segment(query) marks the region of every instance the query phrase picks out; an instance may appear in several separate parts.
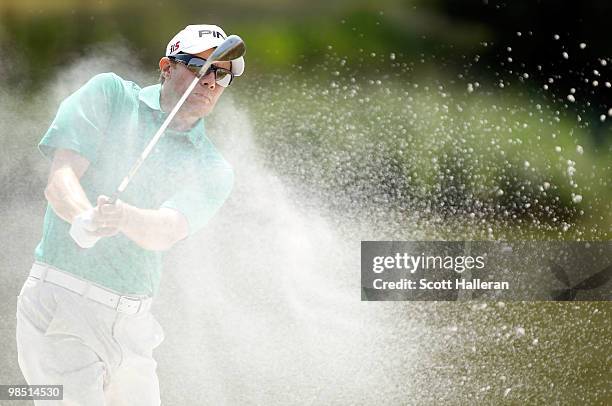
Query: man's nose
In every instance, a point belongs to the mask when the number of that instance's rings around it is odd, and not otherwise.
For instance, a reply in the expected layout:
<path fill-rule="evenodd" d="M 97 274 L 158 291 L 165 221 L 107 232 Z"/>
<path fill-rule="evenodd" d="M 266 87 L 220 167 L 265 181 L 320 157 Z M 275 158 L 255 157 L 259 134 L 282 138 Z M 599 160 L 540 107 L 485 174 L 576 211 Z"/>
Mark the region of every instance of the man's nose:
<path fill-rule="evenodd" d="M 202 76 L 199 82 L 200 86 L 207 87 L 211 90 L 215 90 L 214 89 L 216 85 L 214 72 L 210 71 L 206 75 Z"/>

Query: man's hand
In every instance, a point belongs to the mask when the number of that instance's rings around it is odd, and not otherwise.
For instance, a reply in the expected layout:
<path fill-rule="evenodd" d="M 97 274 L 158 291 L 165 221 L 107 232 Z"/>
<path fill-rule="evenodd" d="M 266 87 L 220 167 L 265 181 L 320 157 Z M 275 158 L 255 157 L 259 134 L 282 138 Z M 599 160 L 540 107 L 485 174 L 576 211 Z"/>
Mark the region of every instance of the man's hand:
<path fill-rule="evenodd" d="M 141 209 L 118 200 L 111 204 L 109 197 L 102 195 L 97 198 L 97 206 L 87 211 L 92 216 L 85 221 L 87 232 L 97 239 L 116 235 L 120 232 L 144 249 L 154 251 L 161 251 L 169 249 L 172 245 L 188 236 L 189 226 L 185 217 L 177 211 L 169 208 L 153 209 Z"/>
<path fill-rule="evenodd" d="M 108 237 L 118 234 L 126 224 L 127 218 L 127 212 L 125 208 L 125 204 L 120 200 L 116 200 L 114 204 L 110 202 L 110 198 L 106 196 L 102 195 L 97 198 L 97 206 L 93 209 L 92 224 L 95 230 L 93 234 L 99 237 Z"/>

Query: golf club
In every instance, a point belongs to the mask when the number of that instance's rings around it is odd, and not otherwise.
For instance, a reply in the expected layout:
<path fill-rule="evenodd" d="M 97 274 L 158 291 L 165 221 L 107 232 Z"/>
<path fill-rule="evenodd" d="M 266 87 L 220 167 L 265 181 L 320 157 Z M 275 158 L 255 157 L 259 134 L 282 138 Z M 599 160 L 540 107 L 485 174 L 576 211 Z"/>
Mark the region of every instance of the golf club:
<path fill-rule="evenodd" d="M 176 114 L 202 77 L 214 62 L 234 60 L 244 55 L 246 48 L 242 39 L 236 35 L 230 35 L 223 43 L 216 48 L 203 65 L 190 85 L 183 94 L 167 117 L 130 170 L 110 199 L 110 204 L 114 204 L 122 192 L 126 189 L 130 182 L 161 137 Z"/>

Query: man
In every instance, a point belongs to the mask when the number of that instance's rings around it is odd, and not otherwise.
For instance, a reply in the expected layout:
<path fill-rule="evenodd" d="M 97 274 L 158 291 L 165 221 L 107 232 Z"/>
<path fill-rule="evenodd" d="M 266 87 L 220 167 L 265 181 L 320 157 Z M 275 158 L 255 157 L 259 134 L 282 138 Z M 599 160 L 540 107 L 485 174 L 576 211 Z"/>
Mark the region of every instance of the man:
<path fill-rule="evenodd" d="M 160 403 L 159 388 L 152 351 L 163 339 L 163 331 L 149 311 L 160 281 L 161 252 L 200 230 L 225 201 L 232 187 L 234 172 L 205 135 L 203 117 L 211 112 L 225 88 L 244 71 L 244 58 L 217 63 L 202 77 L 173 120 L 168 129 L 120 199 L 112 204 L 108 196 L 118 185 L 191 82 L 204 61 L 227 36 L 222 28 L 212 25 L 189 25 L 172 39 L 159 63 L 161 84 L 142 88 L 111 73 L 97 75 L 63 102 L 51 126 L 39 144 L 40 151 L 52 161 L 45 194 L 48 201 L 42 239 L 35 251 L 35 263 L 19 295 L 17 309 L 17 339 L 19 364 L 28 384 L 61 384 L 64 388 L 64 404 L 93 405 L 155 405 Z"/>

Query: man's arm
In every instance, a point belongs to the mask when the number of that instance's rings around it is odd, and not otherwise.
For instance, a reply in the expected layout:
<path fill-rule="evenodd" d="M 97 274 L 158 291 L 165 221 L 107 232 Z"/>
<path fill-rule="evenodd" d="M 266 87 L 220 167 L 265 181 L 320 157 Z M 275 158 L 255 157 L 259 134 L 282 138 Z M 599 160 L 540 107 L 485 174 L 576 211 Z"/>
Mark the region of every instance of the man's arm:
<path fill-rule="evenodd" d="M 188 236 L 188 223 L 184 216 L 176 210 L 165 208 L 154 210 L 141 209 L 130 205 L 125 205 L 126 216 L 121 231 L 129 238 L 143 248 L 156 251 L 161 251 L 169 249 L 177 242 Z"/>
<path fill-rule="evenodd" d="M 153 250 L 166 250 L 170 248 L 177 242 L 187 237 L 188 233 L 188 225 L 186 219 L 177 211 L 166 208 L 155 210 L 142 209 L 120 202 L 114 205 L 104 204 L 109 198 L 99 197 L 96 208 L 90 203 L 80 183 L 80 179 L 91 164 L 88 160 L 74 151 L 66 149 L 59 149 L 55 152 L 47 185 L 45 189 L 45 196 L 56 214 L 61 218 L 69 223 L 73 223 L 75 217 L 89 210 L 93 210 L 92 224 L 101 230 L 92 234 L 104 237 L 123 232 L 126 236 L 144 249 Z"/>
<path fill-rule="evenodd" d="M 113 204 L 108 203 L 110 199 L 106 196 L 99 196 L 95 210 L 94 208 L 93 224 L 101 231 L 93 233 L 102 236 L 108 235 L 107 230 L 121 232 L 141 247 L 148 250 L 161 251 L 169 249 L 177 242 L 188 236 L 188 224 L 186 219 L 182 214 L 175 210 L 167 208 L 154 209 L 143 209 L 130 205 L 118 200 Z"/>
<path fill-rule="evenodd" d="M 44 194 L 56 214 L 61 218 L 71 224 L 75 217 L 93 207 L 89 201 L 81 185 L 79 180 L 85 172 L 90 164 L 88 160 L 72 150 L 64 149 L 58 149 L 55 153 Z"/>

